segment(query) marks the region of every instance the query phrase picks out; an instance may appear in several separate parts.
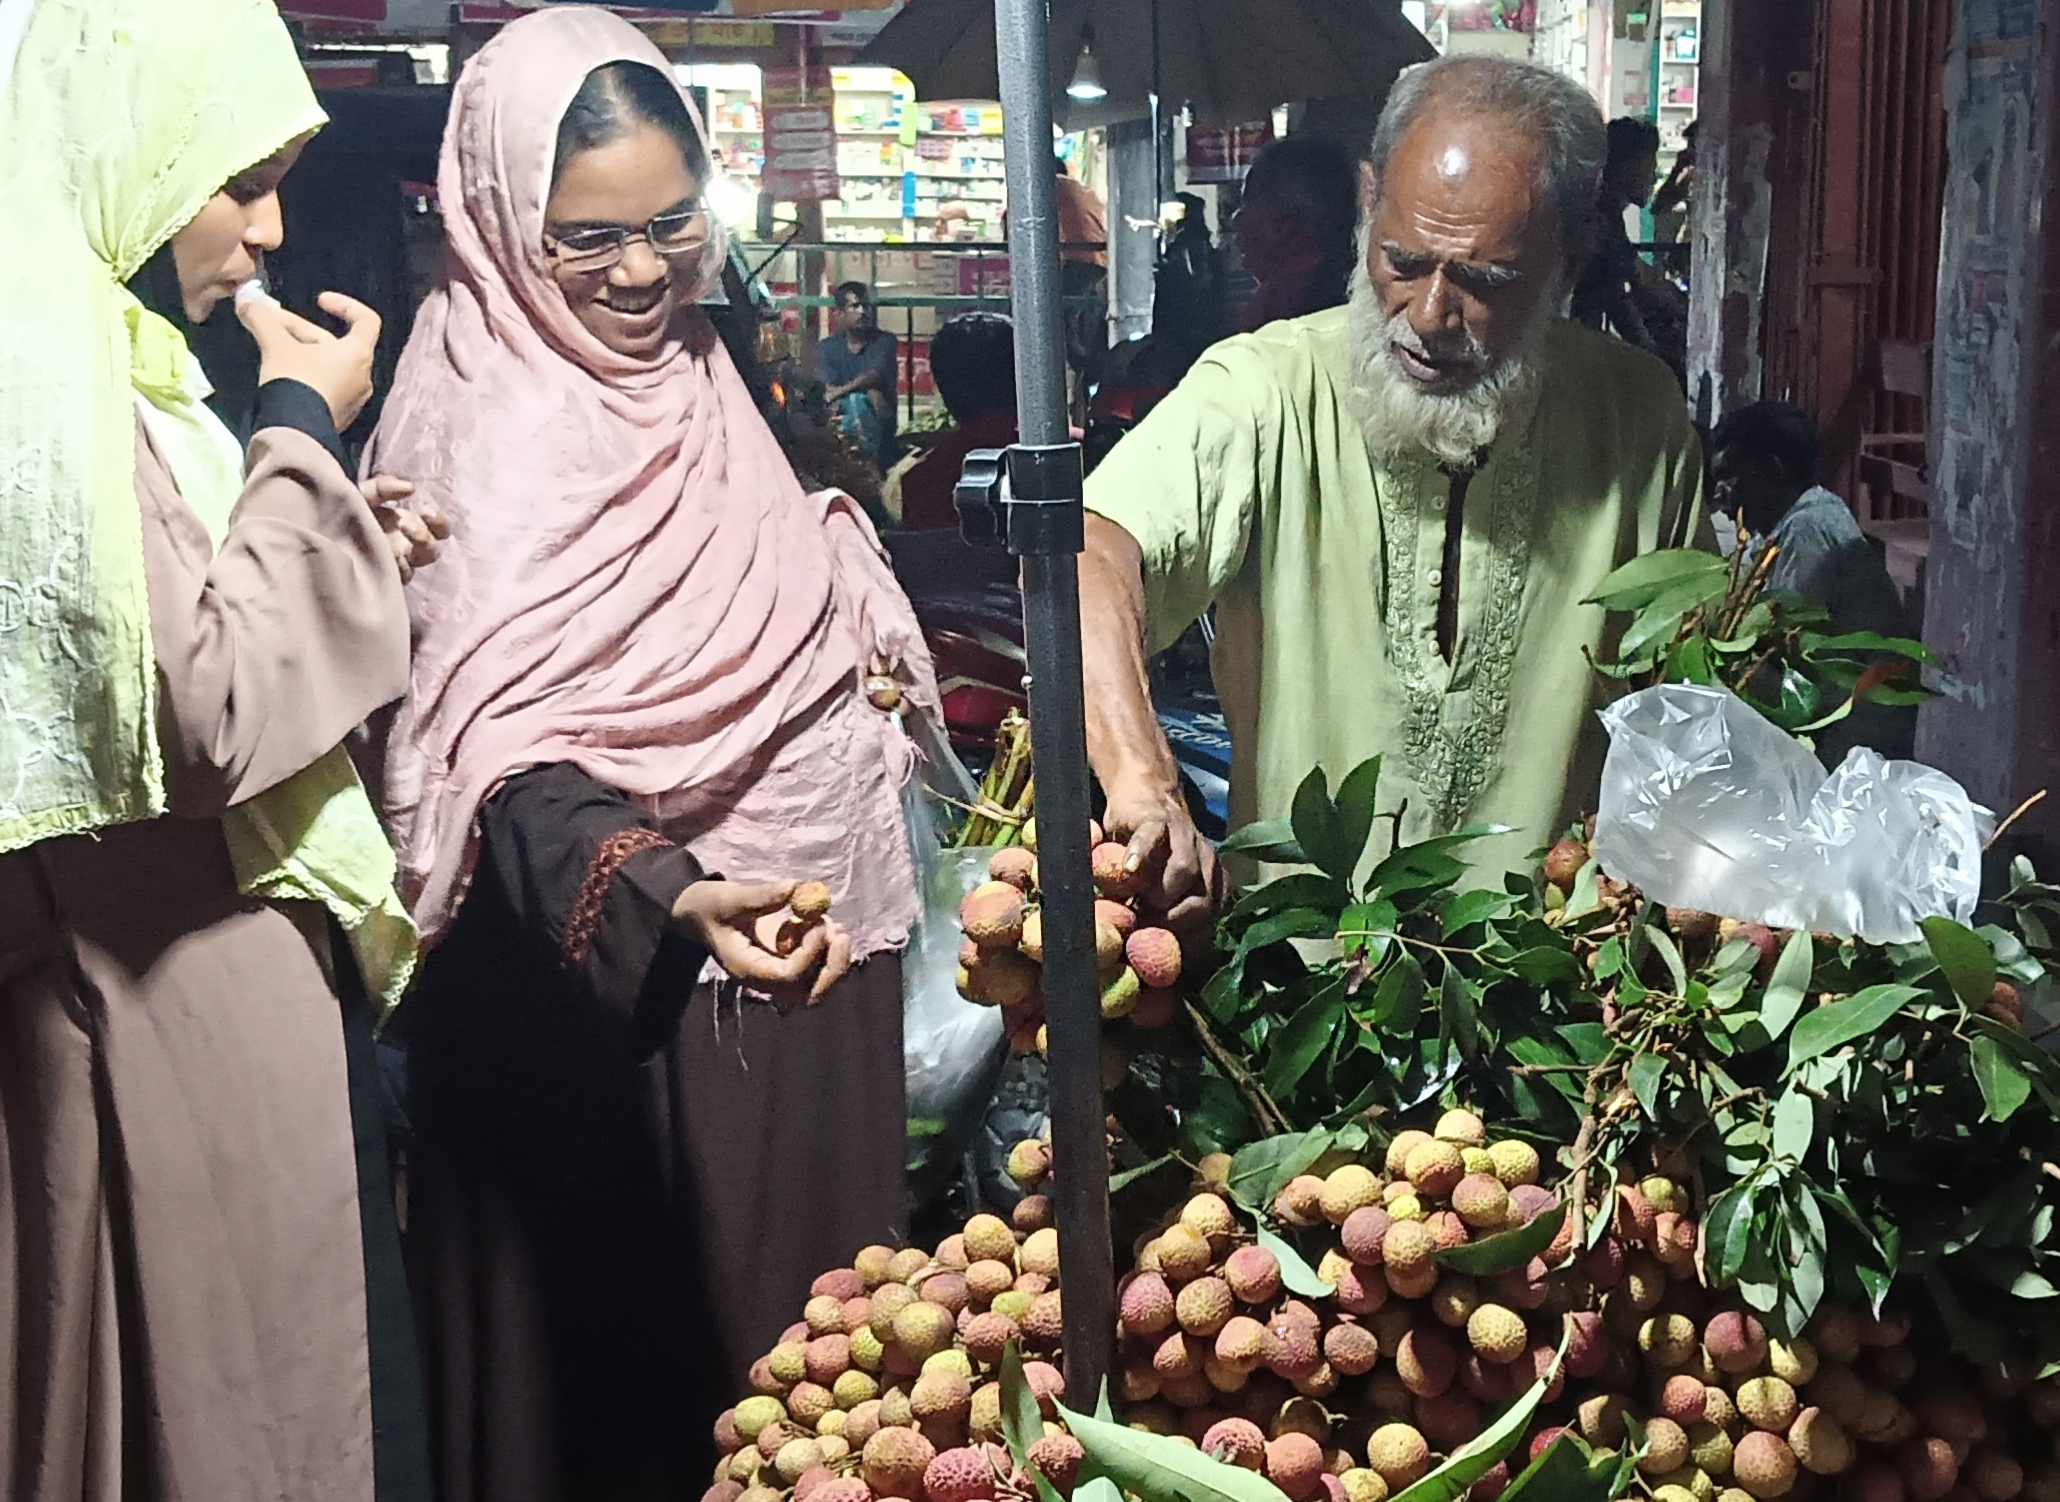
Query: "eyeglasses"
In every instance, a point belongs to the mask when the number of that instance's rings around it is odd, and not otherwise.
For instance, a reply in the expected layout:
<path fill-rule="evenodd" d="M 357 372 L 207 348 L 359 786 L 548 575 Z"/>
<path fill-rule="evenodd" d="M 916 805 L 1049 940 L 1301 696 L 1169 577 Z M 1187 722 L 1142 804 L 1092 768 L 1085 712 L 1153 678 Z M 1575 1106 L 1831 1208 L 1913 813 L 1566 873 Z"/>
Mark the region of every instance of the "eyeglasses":
<path fill-rule="evenodd" d="M 705 208 L 659 215 L 641 229 L 619 226 L 603 226 L 577 230 L 561 236 L 545 235 L 545 248 L 559 266 L 573 272 L 588 273 L 609 270 L 621 261 L 632 239 L 643 239 L 656 253 L 668 259 L 696 255 L 705 250 L 712 237 L 712 223 Z"/>

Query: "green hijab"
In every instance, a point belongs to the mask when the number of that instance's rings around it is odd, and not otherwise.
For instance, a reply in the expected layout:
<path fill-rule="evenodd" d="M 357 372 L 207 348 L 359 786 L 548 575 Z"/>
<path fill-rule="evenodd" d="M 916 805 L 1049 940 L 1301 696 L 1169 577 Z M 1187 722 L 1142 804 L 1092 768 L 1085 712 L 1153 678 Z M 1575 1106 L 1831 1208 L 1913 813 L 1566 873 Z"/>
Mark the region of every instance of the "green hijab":
<path fill-rule="evenodd" d="M 0 854 L 51 837 L 162 815 L 166 803 L 134 457 L 139 410 L 187 502 L 219 543 L 242 488 L 242 452 L 204 403 L 209 388 L 178 330 L 135 300 L 124 284 L 231 179 L 326 122 L 272 0 L 36 0 L 0 108 L 0 262 L 14 269 L 0 281 Z M 306 772 L 230 811 L 223 823 L 241 887 L 256 895 L 321 900 L 343 923 L 374 993 L 396 999 L 413 962 L 413 934 L 392 891 L 393 855 L 341 747 Z"/>

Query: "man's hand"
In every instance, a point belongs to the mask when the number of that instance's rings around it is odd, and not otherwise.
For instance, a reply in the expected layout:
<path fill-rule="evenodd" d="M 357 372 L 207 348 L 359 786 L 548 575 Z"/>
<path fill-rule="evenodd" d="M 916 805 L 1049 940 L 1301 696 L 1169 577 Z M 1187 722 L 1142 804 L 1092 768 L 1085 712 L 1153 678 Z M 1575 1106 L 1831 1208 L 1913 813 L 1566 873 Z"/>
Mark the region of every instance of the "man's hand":
<path fill-rule="evenodd" d="M 330 291 L 317 300 L 323 310 L 347 324 L 346 332 L 340 337 L 266 299 L 252 299 L 237 304 L 236 312 L 259 346 L 261 382 L 286 378 L 306 384 L 326 401 L 338 432 L 348 428 L 373 395 L 373 360 L 381 328 L 380 316 L 364 303 Z"/>
<path fill-rule="evenodd" d="M 1148 911 L 1164 915 L 1165 924 L 1174 931 L 1201 932 L 1210 923 L 1223 895 L 1223 872 L 1214 848 L 1199 834 L 1177 786 L 1170 788 L 1139 782 L 1108 789 L 1103 821 L 1110 839 L 1127 845 L 1127 869 L 1144 877 L 1143 901 Z"/>
<path fill-rule="evenodd" d="M 450 535 L 450 524 L 442 512 L 434 508 L 415 508 L 402 505 L 416 492 L 413 483 L 390 476 L 375 476 L 360 483 L 361 494 L 376 515 L 386 535 L 404 584 L 410 581 L 415 571 L 436 562 L 442 544 Z"/>
<path fill-rule="evenodd" d="M 830 919 L 809 927 L 790 953 L 782 955 L 773 936 L 778 927 L 777 916 L 790 905 L 796 883 L 744 884 L 712 879 L 691 883 L 675 903 L 672 919 L 683 936 L 705 948 L 731 977 L 769 995 L 777 1007 L 818 1003 L 851 968 L 851 941 L 847 931 Z"/>

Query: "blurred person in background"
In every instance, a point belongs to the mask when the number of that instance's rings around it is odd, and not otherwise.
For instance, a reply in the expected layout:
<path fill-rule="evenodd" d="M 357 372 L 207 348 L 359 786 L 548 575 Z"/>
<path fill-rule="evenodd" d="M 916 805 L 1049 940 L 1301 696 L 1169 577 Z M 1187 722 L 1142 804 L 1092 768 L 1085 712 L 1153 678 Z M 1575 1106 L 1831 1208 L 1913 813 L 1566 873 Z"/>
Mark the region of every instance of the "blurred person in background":
<path fill-rule="evenodd" d="M 819 345 L 819 372 L 824 384 L 824 397 L 834 411 L 840 429 L 853 447 L 884 469 L 891 460 L 897 424 L 898 340 L 878 327 L 869 287 L 853 280 L 835 288 L 834 332 Z"/>
<path fill-rule="evenodd" d="M 1244 182 L 1242 200 L 1230 223 L 1242 265 L 1259 285 L 1236 319 L 1238 330 L 1248 333 L 1277 320 L 1298 318 L 1345 304 L 1355 259 L 1355 236 L 1359 215 L 1359 179 L 1346 153 L 1324 141 L 1298 136 L 1274 142 L 1259 153 Z"/>
<path fill-rule="evenodd" d="M 1643 268 L 1624 221 L 1628 210 L 1647 204 L 1658 177 L 1659 134 L 1656 126 L 1643 118 L 1619 117 L 1608 125 L 1608 159 L 1598 197 L 1591 253 L 1574 286 L 1571 305 L 1572 319 L 1595 329 L 1608 330 L 1641 349 L 1654 349 L 1635 291 Z"/>
<path fill-rule="evenodd" d="M 1175 380 L 1208 348 L 1229 333 L 1223 255 L 1212 239 L 1204 199 L 1189 191 L 1176 195 L 1181 212 L 1159 261 L 1155 278 L 1151 330 L 1153 340 L 1167 347 L 1173 354 L 1169 369 Z"/>
<path fill-rule="evenodd" d="M 1910 622 L 1879 547 L 1865 535 L 1847 503 L 1820 483 L 1818 429 L 1810 415 L 1785 401 L 1760 401 L 1733 412 L 1716 425 L 1709 444 L 1712 507 L 1731 516 L 1757 555 L 1775 549 L 1766 588 L 1802 596 L 1829 609 L 1837 633 L 1869 632 L 1892 638 L 1910 634 Z M 1914 753 L 1915 708 L 1866 703 L 1818 737 L 1818 752 L 1833 766 L 1852 745 L 1866 745 L 1886 756 L 1906 758 Z"/>
<path fill-rule="evenodd" d="M 943 323 L 930 343 L 930 363 L 935 386 L 955 425 L 928 450 L 899 471 L 890 483 L 898 485 L 901 527 L 908 531 L 958 529 L 954 494 L 966 457 L 975 450 L 1005 447 L 1017 440 L 1017 404 L 1012 323 L 1006 315 L 974 311 Z"/>

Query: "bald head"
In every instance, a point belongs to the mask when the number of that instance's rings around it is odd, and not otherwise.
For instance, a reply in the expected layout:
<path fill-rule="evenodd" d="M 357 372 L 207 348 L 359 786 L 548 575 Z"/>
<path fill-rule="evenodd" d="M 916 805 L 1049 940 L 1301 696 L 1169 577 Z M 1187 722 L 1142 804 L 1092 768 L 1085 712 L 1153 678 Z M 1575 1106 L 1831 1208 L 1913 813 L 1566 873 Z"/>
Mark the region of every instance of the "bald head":
<path fill-rule="evenodd" d="M 1609 155 L 1608 129 L 1596 104 L 1580 86 L 1559 74 L 1533 64 L 1489 56 L 1461 55 L 1426 63 L 1405 72 L 1392 89 L 1369 152 L 1371 189 L 1378 196 L 1402 142 L 1427 118 L 1443 114 L 1500 126 L 1529 145 L 1534 194 L 1551 209 L 1560 236 L 1570 244 L 1582 235 L 1594 211 L 1600 177 Z"/>

